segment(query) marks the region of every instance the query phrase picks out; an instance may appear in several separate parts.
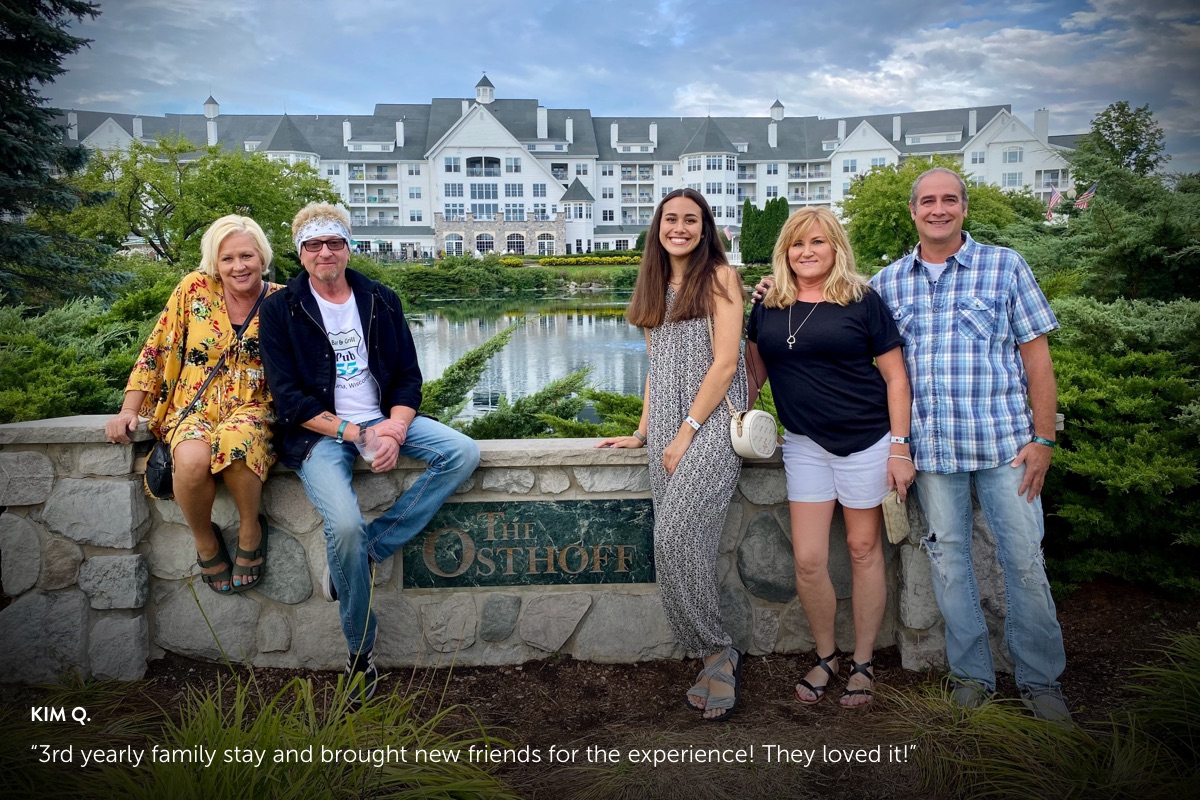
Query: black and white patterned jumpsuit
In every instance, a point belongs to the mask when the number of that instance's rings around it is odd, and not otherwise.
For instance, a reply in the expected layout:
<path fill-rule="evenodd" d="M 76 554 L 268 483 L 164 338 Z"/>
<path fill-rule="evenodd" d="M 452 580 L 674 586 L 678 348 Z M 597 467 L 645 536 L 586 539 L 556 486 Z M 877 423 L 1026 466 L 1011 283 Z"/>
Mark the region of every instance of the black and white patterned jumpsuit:
<path fill-rule="evenodd" d="M 703 658 L 732 644 L 721 623 L 717 569 L 718 546 L 730 500 L 740 474 L 741 460 L 732 448 L 729 431 L 730 411 L 723 397 L 696 434 L 673 475 L 668 475 L 663 465 L 663 453 L 680 429 L 713 359 L 707 319 L 701 318 L 676 322 L 670 321 L 676 293 L 668 288 L 665 323 L 650 331 L 649 411 L 647 441 L 649 469 L 654 509 L 654 546 L 656 570 L 666 616 L 678 640 L 690 653 Z M 746 377 L 744 360 L 739 353 L 737 369 L 728 393 L 737 410 L 746 408 Z"/>

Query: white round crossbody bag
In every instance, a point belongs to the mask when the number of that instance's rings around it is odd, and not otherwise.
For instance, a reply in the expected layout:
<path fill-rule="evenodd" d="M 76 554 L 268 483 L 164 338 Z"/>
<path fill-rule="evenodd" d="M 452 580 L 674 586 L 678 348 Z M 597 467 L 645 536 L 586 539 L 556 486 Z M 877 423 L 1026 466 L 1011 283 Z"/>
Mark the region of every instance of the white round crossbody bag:
<path fill-rule="evenodd" d="M 780 441 L 775 418 L 769 412 L 759 409 L 750 409 L 744 412 L 738 412 L 726 394 L 725 399 L 731 413 L 730 428 L 730 437 L 733 448 L 740 457 L 762 459 L 772 457 Z M 715 348 L 712 318 L 708 317 L 708 325 L 711 345 Z"/>

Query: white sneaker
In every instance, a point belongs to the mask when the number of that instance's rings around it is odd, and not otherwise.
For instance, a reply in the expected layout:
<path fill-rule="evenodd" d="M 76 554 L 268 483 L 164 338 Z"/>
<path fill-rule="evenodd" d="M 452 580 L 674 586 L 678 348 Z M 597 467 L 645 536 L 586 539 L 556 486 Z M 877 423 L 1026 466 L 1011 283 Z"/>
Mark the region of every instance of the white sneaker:
<path fill-rule="evenodd" d="M 323 569 L 321 583 L 321 587 L 324 598 L 328 601 L 335 602 L 338 598 L 336 588 L 333 583 L 330 570 L 327 561 Z"/>

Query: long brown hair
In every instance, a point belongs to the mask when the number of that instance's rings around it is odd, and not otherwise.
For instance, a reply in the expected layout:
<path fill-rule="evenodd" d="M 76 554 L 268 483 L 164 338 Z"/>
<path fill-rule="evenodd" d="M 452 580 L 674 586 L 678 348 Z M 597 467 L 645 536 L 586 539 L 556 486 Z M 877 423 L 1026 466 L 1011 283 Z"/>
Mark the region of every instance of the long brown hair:
<path fill-rule="evenodd" d="M 664 322 L 666 311 L 666 294 L 671 274 L 670 257 L 659 239 L 664 208 L 669 201 L 681 197 L 691 200 L 700 208 L 702 225 L 701 241 L 688 257 L 683 283 L 674 305 L 672 319 L 676 321 L 706 317 L 712 314 L 714 309 L 713 295 L 715 291 L 728 300 L 728 292 L 717 276 L 720 268 L 729 264 L 709 205 L 702 194 L 691 188 L 681 188 L 668 193 L 658 205 L 647 233 L 641 264 L 626 317 L 631 324 L 645 328 L 657 327 Z"/>

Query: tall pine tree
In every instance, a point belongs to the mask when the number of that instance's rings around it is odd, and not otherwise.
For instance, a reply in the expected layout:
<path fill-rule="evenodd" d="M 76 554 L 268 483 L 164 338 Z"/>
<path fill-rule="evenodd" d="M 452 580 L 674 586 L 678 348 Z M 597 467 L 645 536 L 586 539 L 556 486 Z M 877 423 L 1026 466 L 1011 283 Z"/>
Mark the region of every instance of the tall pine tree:
<path fill-rule="evenodd" d="M 70 23 L 99 15 L 98 5 L 80 0 L 0 0 L 0 155 L 0 298 L 3 302 L 48 305 L 70 296 L 93 293 L 103 288 L 103 274 L 98 266 L 108 251 L 100 245 L 58 232 L 36 229 L 25 223 L 30 214 L 41 209 L 67 210 L 84 199 L 57 178 L 78 171 L 87 161 L 87 150 L 65 142 L 65 127 L 56 121 L 63 112 L 45 106 L 40 90 L 64 72 L 62 60 L 90 41 L 67 33 Z"/>

